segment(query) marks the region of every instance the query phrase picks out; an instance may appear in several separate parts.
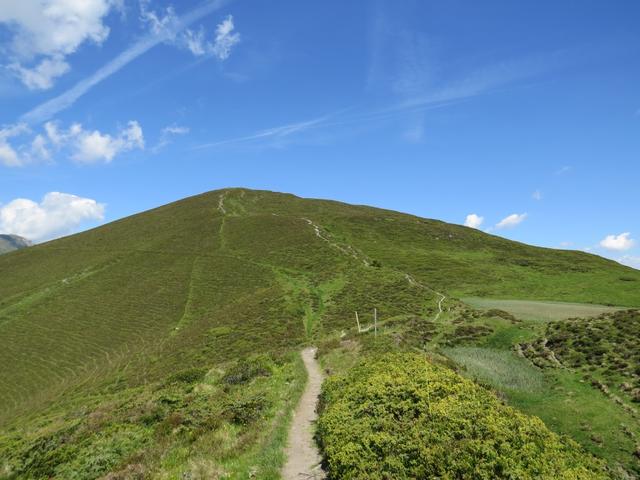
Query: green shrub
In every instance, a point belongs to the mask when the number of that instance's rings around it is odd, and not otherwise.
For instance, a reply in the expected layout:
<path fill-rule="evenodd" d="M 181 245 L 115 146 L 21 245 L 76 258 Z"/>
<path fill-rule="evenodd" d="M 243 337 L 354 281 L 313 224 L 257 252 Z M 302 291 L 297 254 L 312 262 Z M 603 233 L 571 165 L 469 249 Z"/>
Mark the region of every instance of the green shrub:
<path fill-rule="evenodd" d="M 246 383 L 259 376 L 269 376 L 271 373 L 271 367 L 269 359 L 264 356 L 259 356 L 249 359 L 240 361 L 230 368 L 222 378 L 223 382 L 232 385 L 241 384 Z"/>
<path fill-rule="evenodd" d="M 547 323 L 545 335 L 531 343 L 521 345 L 523 353 L 534 363 L 539 366 L 558 366 L 558 362 L 565 366 L 587 372 L 595 372 L 600 371 L 601 379 L 610 384 L 617 383 L 622 377 L 633 388 L 640 389 L 640 334 L 640 310 L 627 310 L 605 314 L 592 318 L 576 318 Z M 554 362 L 546 360 L 552 353 Z"/>
<path fill-rule="evenodd" d="M 205 368 L 191 368 L 184 370 L 180 371 L 170 376 L 167 381 L 168 384 L 173 383 L 178 383 L 191 384 L 199 382 L 203 380 L 209 370 Z"/>
<path fill-rule="evenodd" d="M 229 418 L 233 423 L 240 425 L 247 425 L 259 419 L 263 413 L 269 406 L 268 402 L 264 395 L 260 394 L 245 398 L 241 398 L 230 403 L 227 407 L 226 411 Z"/>
<path fill-rule="evenodd" d="M 491 309 L 483 313 L 483 317 L 495 317 L 502 318 L 509 321 L 513 323 L 518 323 L 518 319 L 510 313 L 503 310 L 497 309 Z"/>
<path fill-rule="evenodd" d="M 322 391 L 318 435 L 330 479 L 363 479 L 456 478 L 490 479 L 501 478 L 517 479 L 536 478 L 593 479 L 607 478 L 602 463 L 584 452 L 575 442 L 564 439 L 549 431 L 539 418 L 526 416 L 503 404 L 491 393 L 445 368 L 428 363 L 422 356 L 415 354 L 389 354 L 363 362 L 343 376 L 327 379 Z"/>

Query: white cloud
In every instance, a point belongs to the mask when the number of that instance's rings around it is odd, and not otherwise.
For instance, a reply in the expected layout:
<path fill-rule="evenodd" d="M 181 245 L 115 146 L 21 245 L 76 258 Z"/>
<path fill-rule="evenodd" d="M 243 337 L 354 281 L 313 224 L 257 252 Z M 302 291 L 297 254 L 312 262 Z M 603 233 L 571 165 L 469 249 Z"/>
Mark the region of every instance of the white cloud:
<path fill-rule="evenodd" d="M 525 220 L 528 214 L 524 213 L 522 214 L 512 214 L 506 217 L 497 224 L 496 227 L 497 229 L 510 228 L 517 226 Z"/>
<path fill-rule="evenodd" d="M 91 89 L 152 48 L 175 37 L 176 33 L 219 8 L 225 2 L 222 0 L 211 0 L 177 18 L 174 31 L 157 34 L 153 32 L 134 43 L 91 75 L 80 81 L 71 88 L 59 95 L 37 106 L 22 116 L 21 120 L 31 124 L 45 121 L 50 119 L 59 112 L 68 108 Z M 119 1 L 114 3 L 119 5 Z"/>
<path fill-rule="evenodd" d="M 55 79 L 67 72 L 70 68 L 65 58 L 75 52 L 84 42 L 92 42 L 99 45 L 109 36 L 109 28 L 103 23 L 112 8 L 120 2 L 111 0 L 20 0 L 16 1 L 3 2 L 0 11 L 0 23 L 6 24 L 10 33 L 10 43 L 7 50 L 11 61 L 9 67 L 29 89 L 46 89 L 52 86 Z"/>
<path fill-rule="evenodd" d="M 194 55 L 199 56 L 207 54 L 212 54 L 220 60 L 225 60 L 230 56 L 232 48 L 240 41 L 240 33 L 234 32 L 235 28 L 232 15 L 228 15 L 223 21 L 216 26 L 215 38 L 212 42 L 206 41 L 206 32 L 203 26 L 196 30 L 186 29 L 179 35 L 179 26 L 180 22 L 172 6 L 167 7 L 162 14 L 149 9 L 150 0 L 143 0 L 140 4 L 140 15 L 143 22 L 147 24 L 152 32 L 156 35 L 164 35 L 168 42 L 188 50 Z"/>
<path fill-rule="evenodd" d="M 477 229 L 481 226 L 484 221 L 484 217 L 480 216 L 476 214 L 470 214 L 468 215 L 467 215 L 465 220 L 464 225 L 468 227 Z"/>
<path fill-rule="evenodd" d="M 176 124 L 163 128 L 162 132 L 163 134 L 172 135 L 183 135 L 189 133 L 190 129 L 188 128 L 190 127 L 175 125 Z"/>
<path fill-rule="evenodd" d="M 620 263 L 631 267 L 640 270 L 640 256 L 639 256 L 626 255 L 618 259 L 619 264 Z"/>
<path fill-rule="evenodd" d="M 221 60 L 227 59 L 230 55 L 232 47 L 240 42 L 240 33 L 233 33 L 234 27 L 233 18 L 230 14 L 223 22 L 217 25 L 216 30 L 216 35 L 214 43 L 212 47 L 212 51 L 215 56 Z"/>
<path fill-rule="evenodd" d="M 537 190 L 533 192 L 532 197 L 534 200 L 538 201 L 542 200 L 543 196 L 542 192 L 539 190 Z"/>
<path fill-rule="evenodd" d="M 0 164 L 10 167 L 16 167 L 24 164 L 24 160 L 18 153 L 13 146 L 9 143 L 9 139 L 23 134 L 28 131 L 28 127 L 23 124 L 18 124 L 16 125 L 11 125 L 6 127 L 0 128 Z"/>
<path fill-rule="evenodd" d="M 619 235 L 609 235 L 604 238 L 600 243 L 601 247 L 609 250 L 620 251 L 625 251 L 631 249 L 635 245 L 635 241 L 629 236 L 631 235 L 628 231 Z"/>
<path fill-rule="evenodd" d="M 126 127 L 119 130 L 116 135 L 105 134 L 97 130 L 86 131 L 80 123 L 73 123 L 67 130 L 60 129 L 55 122 L 48 122 L 43 126 L 44 132 L 36 135 L 29 141 L 23 141 L 19 146 L 14 148 L 9 142 L 9 138 L 21 136 L 28 133 L 33 133 L 29 127 L 24 124 L 20 124 L 0 129 L 0 164 L 11 167 L 17 167 L 40 161 L 50 161 L 52 151 L 64 151 L 74 160 L 80 163 L 110 163 L 117 154 L 136 149 L 143 149 L 145 144 L 142 129 L 137 121 L 129 121 Z"/>
<path fill-rule="evenodd" d="M 92 220 L 104 220 L 105 205 L 98 203 L 94 200 L 60 192 L 50 192 L 44 196 L 43 200 L 39 203 L 26 199 L 18 198 L 5 205 L 0 206 L 0 232 L 19 235 L 34 241 L 42 241 L 69 233 L 84 222 Z"/>
<path fill-rule="evenodd" d="M 174 37 L 178 18 L 172 5 L 166 8 L 164 14 L 160 14 L 155 11 L 148 8 L 150 4 L 150 0 L 140 0 L 140 17 L 143 22 L 149 25 L 149 27 L 155 35 L 161 35 L 168 34 L 172 37 Z"/>
<path fill-rule="evenodd" d="M 9 66 L 9 69 L 14 72 L 29 89 L 36 90 L 43 90 L 51 88 L 53 85 L 54 79 L 67 73 L 71 68 L 61 55 L 49 58 L 45 58 L 36 66 L 30 69 L 22 66 L 18 63 L 14 63 Z"/>
<path fill-rule="evenodd" d="M 19 167 L 41 160 L 50 160 L 50 153 L 47 147 L 47 140 L 41 135 L 36 135 L 30 143 L 22 143 L 15 148 L 10 142 L 10 138 L 21 137 L 32 132 L 26 124 L 21 123 L 0 128 L 0 164 L 9 167 Z"/>
<path fill-rule="evenodd" d="M 572 167 L 570 166 L 563 166 L 554 173 L 559 176 L 568 173 L 572 170 Z"/>
<path fill-rule="evenodd" d="M 186 135 L 190 131 L 189 127 L 174 124 L 163 128 L 161 132 L 160 138 L 157 144 L 151 149 L 153 153 L 157 153 L 171 142 L 171 137 L 175 136 Z"/>
<path fill-rule="evenodd" d="M 206 54 L 206 45 L 204 29 L 202 28 L 197 31 L 194 31 L 190 29 L 186 30 L 183 37 L 186 48 L 194 55 L 198 56 Z"/>
<path fill-rule="evenodd" d="M 573 242 L 567 241 L 563 241 L 561 242 L 560 243 L 560 247 L 564 248 L 568 248 L 573 246 L 574 245 Z"/>
<path fill-rule="evenodd" d="M 47 140 L 43 135 L 39 134 L 34 137 L 31 143 L 31 151 L 34 156 L 40 159 L 49 160 L 52 155 L 47 147 Z"/>
<path fill-rule="evenodd" d="M 81 126 L 77 133 L 71 135 L 72 147 L 74 151 L 72 158 L 79 163 L 91 164 L 98 163 L 110 163 L 117 154 L 137 148 L 144 149 L 144 139 L 142 130 L 137 121 L 130 121 L 125 129 L 122 129 L 115 137 L 108 134 L 104 134 L 97 130 L 91 131 L 84 131 Z"/>

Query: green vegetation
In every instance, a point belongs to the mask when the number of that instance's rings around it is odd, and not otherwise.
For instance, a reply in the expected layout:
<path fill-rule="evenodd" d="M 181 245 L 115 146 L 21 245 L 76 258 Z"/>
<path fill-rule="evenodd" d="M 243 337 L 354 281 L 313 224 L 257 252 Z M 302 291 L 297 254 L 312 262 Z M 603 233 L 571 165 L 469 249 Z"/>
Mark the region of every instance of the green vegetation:
<path fill-rule="evenodd" d="M 599 317 L 580 320 L 561 320 L 548 323 L 543 320 L 544 315 L 566 315 L 564 304 L 554 311 L 554 303 L 541 302 L 540 313 L 536 315 L 535 302 L 527 302 L 526 309 L 522 310 L 522 302 L 504 302 L 493 300 L 485 300 L 484 308 L 506 307 L 519 318 L 517 323 L 493 321 L 494 331 L 489 335 L 478 339 L 472 345 L 442 349 L 443 353 L 460 365 L 462 374 L 496 389 L 509 403 L 526 413 L 538 416 L 553 430 L 570 436 L 591 452 L 609 461 L 615 478 L 632 478 L 640 473 L 640 464 L 636 451 L 640 434 L 640 424 L 636 415 L 614 395 L 602 395 L 602 383 L 566 368 L 550 368 L 542 370 L 535 365 L 543 365 L 540 361 L 549 350 L 530 350 L 546 340 L 545 330 L 554 326 L 574 325 L 584 328 L 583 336 L 587 336 L 598 342 L 604 335 L 588 328 L 591 322 L 601 321 Z M 614 317 L 623 320 L 627 334 L 624 343 L 638 342 L 638 332 L 627 312 L 615 312 L 611 314 L 605 314 L 602 318 Z M 610 338 L 609 344 L 623 344 L 622 334 Z M 576 305 L 574 311 L 596 313 L 587 306 Z M 523 358 L 521 345 L 532 345 L 524 348 L 528 358 Z M 547 361 L 544 366 L 561 366 Z M 616 391 L 615 381 L 610 391 Z M 571 333 L 564 338 L 572 338 Z"/>
<path fill-rule="evenodd" d="M 9 460 L 0 478 L 48 478 L 26 473 L 24 465 L 46 465 L 47 475 L 69 469 L 85 472 L 84 478 L 136 478 L 138 468 L 144 468 L 143 478 L 171 478 L 249 475 L 254 467 L 275 479 L 289 413 L 304 374 L 291 356 L 305 344 L 318 344 L 323 364 L 331 373 L 345 372 L 364 357 L 391 351 L 420 351 L 497 390 L 512 404 L 543 419 L 555 431 L 568 434 L 608 461 L 632 470 L 631 436 L 606 432 L 605 420 L 612 418 L 636 432 L 637 420 L 588 382 L 573 388 L 574 377 L 569 371 L 538 371 L 511 349 L 515 344 L 531 342 L 544 333 L 545 318 L 532 300 L 579 302 L 640 307 L 640 272 L 591 255 L 525 246 L 463 227 L 372 208 L 243 189 L 229 189 L 192 197 L 79 234 L 0 256 L 0 458 Z M 177 411 L 164 407 L 156 423 L 130 421 L 135 405 L 158 402 L 157 391 L 176 396 Z M 484 312 L 463 304 L 453 297 L 481 296 L 528 299 L 535 321 L 519 314 L 511 304 L 478 305 Z M 186 420 L 174 428 L 191 430 L 192 444 L 178 436 L 160 436 L 160 423 L 177 421 L 176 412 Z M 106 420 L 90 433 L 83 416 L 107 409 Z M 364 327 L 372 324 L 374 307 L 378 314 L 378 332 L 357 333 L 355 311 Z M 584 413 L 593 430 L 587 433 L 570 415 Z M 582 404 L 573 406 L 568 392 L 580 391 Z M 572 306 L 600 314 L 602 306 Z M 447 295 L 437 320 L 439 293 Z M 201 432 L 206 418 L 217 420 Z M 216 445 L 234 445 L 217 453 Z M 558 382 L 567 392 L 557 393 Z"/>
<path fill-rule="evenodd" d="M 514 315 L 523 320 L 545 321 L 562 320 L 577 317 L 595 316 L 604 313 L 612 312 L 620 309 L 611 306 L 582 304 L 561 302 L 546 302 L 514 300 L 501 300 L 482 298 L 464 298 L 463 301 L 467 304 L 479 309 L 500 309 L 509 312 Z"/>
<path fill-rule="evenodd" d="M 640 310 L 629 310 L 587 319 L 573 319 L 561 322 L 553 322 L 548 324 L 543 338 L 522 346 L 523 353 L 537 365 L 544 367 L 555 367 L 564 366 L 581 370 L 595 381 L 601 380 L 614 388 L 618 386 L 628 394 L 633 402 L 640 403 L 640 319 Z"/>
<path fill-rule="evenodd" d="M 474 347 L 457 347 L 443 349 L 443 353 L 460 365 L 464 366 L 468 375 L 478 381 L 488 384 L 501 391 L 508 391 L 513 390 L 525 392 L 539 392 L 543 387 L 544 380 L 543 375 L 539 370 L 532 366 L 524 359 L 515 357 L 512 351 Z"/>
<path fill-rule="evenodd" d="M 413 354 L 392 354 L 365 361 L 344 375 L 328 379 L 323 389 L 318 433 L 325 457 L 329 476 L 336 479 L 481 478 L 564 478 L 568 479 L 607 478 L 602 464 L 581 450 L 578 445 L 549 431 L 540 420 L 523 415 L 499 402 L 494 395 L 451 371 L 427 362 L 422 356 Z"/>
<path fill-rule="evenodd" d="M 53 478 L 76 479 L 98 478 L 112 471 L 109 479 L 149 478 L 188 478 L 197 479 L 226 478 L 247 478 L 251 475 L 267 479 L 277 479 L 283 461 L 282 454 L 289 414 L 304 385 L 305 371 L 296 355 L 289 355 L 275 359 L 263 356 L 229 365 L 226 371 L 191 369 L 172 375 L 166 381 L 95 398 L 79 410 L 72 410 L 61 416 L 50 417 L 10 431 L 0 438 L 0 478 Z"/>

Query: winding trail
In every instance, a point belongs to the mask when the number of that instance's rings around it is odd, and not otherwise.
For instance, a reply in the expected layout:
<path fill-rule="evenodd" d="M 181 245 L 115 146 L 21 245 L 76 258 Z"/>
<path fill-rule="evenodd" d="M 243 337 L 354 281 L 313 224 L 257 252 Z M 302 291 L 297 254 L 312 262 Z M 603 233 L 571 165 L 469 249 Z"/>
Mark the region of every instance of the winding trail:
<path fill-rule="evenodd" d="M 323 376 L 322 371 L 315 357 L 316 348 L 307 348 L 300 352 L 308 374 L 307 384 L 294 414 L 288 437 L 288 442 L 285 452 L 287 460 L 282 472 L 282 480 L 293 480 L 310 479 L 317 480 L 324 479 L 325 476 L 320 464 L 321 458 L 314 439 L 314 423 L 317 418 L 316 407 L 318 397 L 320 393 Z"/>
<path fill-rule="evenodd" d="M 430 287 L 428 287 L 415 280 L 410 274 L 405 273 L 405 278 L 410 284 L 430 291 L 434 293 L 440 297 L 439 301 L 437 302 L 438 310 L 439 310 L 434 319 L 436 322 L 444 311 L 442 307 L 442 303 L 448 298 L 443 294 L 437 291 Z"/>
<path fill-rule="evenodd" d="M 356 259 L 362 261 L 365 266 L 370 266 L 370 263 L 366 257 L 351 245 L 342 246 L 333 241 L 322 233 L 321 227 L 308 218 L 303 217 L 302 220 L 306 221 L 314 230 L 316 236 L 326 242 L 331 246 L 337 249 L 346 255 L 351 256 Z M 441 304 L 448 298 L 446 296 L 430 287 L 424 285 L 417 281 L 409 273 L 404 273 L 405 279 L 412 285 L 432 292 L 440 297 L 437 303 L 438 311 L 433 320 L 437 322 L 444 311 Z"/>

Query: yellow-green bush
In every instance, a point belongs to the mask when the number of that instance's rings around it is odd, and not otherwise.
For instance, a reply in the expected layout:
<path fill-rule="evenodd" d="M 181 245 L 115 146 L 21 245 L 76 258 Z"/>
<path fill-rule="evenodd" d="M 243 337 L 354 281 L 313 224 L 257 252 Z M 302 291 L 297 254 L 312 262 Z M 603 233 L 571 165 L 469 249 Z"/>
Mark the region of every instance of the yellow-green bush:
<path fill-rule="evenodd" d="M 562 438 L 548 430 L 540 419 L 527 416 L 501 403 L 492 393 L 461 377 L 451 370 L 431 364 L 418 354 L 389 354 L 373 359 L 368 359 L 343 376 L 331 378 L 325 382 L 321 399 L 318 433 L 330 479 L 406 479 L 410 478 L 477 479 L 526 479 L 530 478 L 591 479 L 608 478 L 601 462 L 588 455 L 575 442 Z"/>

